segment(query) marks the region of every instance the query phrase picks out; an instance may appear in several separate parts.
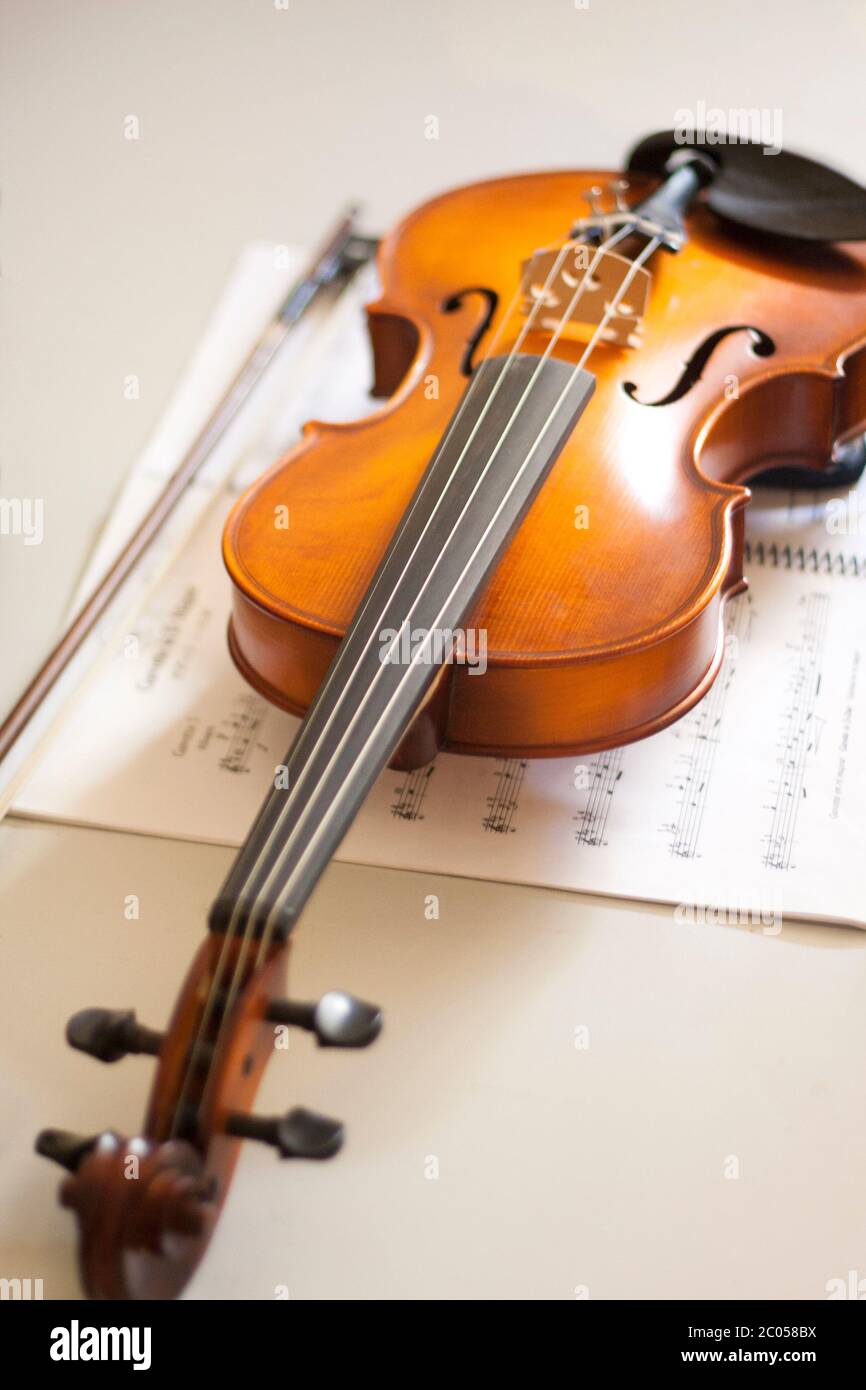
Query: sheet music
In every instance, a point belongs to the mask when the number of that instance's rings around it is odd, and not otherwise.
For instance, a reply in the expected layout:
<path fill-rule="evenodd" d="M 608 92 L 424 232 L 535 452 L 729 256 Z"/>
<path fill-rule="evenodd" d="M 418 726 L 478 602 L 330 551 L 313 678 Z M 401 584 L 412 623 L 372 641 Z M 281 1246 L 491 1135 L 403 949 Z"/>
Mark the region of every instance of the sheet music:
<path fill-rule="evenodd" d="M 679 723 L 642 743 L 581 759 L 484 759 L 442 755 L 428 769 L 383 772 L 337 856 L 351 861 L 543 885 L 669 903 L 691 920 L 749 921 L 757 930 L 778 931 L 782 915 L 866 925 L 862 872 L 866 810 L 866 541 L 856 528 L 828 531 L 826 496 L 804 492 L 758 494 L 749 512 L 747 560 L 750 591 L 728 604 L 724 665 L 708 695 Z M 232 845 L 240 845 L 298 723 L 252 692 L 230 664 L 225 637 L 231 592 L 220 562 L 219 534 L 231 497 L 217 496 L 193 538 L 152 593 L 131 632 L 119 633 L 86 701 L 71 713 L 60 743 L 48 754 L 15 803 L 19 814 Z M 285 437 L 309 416 L 347 418 L 373 406 L 368 397 L 369 363 L 361 315 L 356 312 L 347 350 L 273 423 L 271 438 Z M 866 489 L 859 487 L 848 516 L 866 515 Z"/>

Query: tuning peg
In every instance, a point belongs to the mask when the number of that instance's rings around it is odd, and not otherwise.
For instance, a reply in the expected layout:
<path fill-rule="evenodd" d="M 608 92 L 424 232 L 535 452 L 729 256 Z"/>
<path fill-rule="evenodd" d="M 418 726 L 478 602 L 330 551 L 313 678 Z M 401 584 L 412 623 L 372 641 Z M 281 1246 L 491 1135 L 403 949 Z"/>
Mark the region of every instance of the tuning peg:
<path fill-rule="evenodd" d="M 625 195 L 629 188 L 629 181 L 626 179 L 618 179 L 612 184 L 612 188 L 616 203 L 616 207 L 618 211 L 628 211 L 628 205 L 625 199 Z"/>
<path fill-rule="evenodd" d="M 138 1023 L 132 1010 L 116 1011 L 100 1008 L 89 1008 L 72 1015 L 67 1025 L 66 1038 L 70 1045 L 104 1062 L 114 1062 L 129 1054 L 159 1055 L 163 1040 L 162 1035 Z"/>
<path fill-rule="evenodd" d="M 264 1117 L 241 1114 L 229 1115 L 226 1127 L 229 1133 L 237 1137 L 256 1139 L 271 1145 L 279 1150 L 281 1157 L 324 1159 L 334 1156 L 342 1146 L 344 1135 L 343 1125 L 339 1122 L 302 1107 L 295 1107 L 284 1116 Z"/>
<path fill-rule="evenodd" d="M 266 1018 L 272 1022 L 298 1026 L 316 1035 L 319 1045 L 352 1048 L 365 1047 L 374 1041 L 382 1028 L 382 1013 L 378 1006 L 365 1002 L 341 991 L 329 991 L 318 1001 L 309 1003 L 275 999 L 269 1003 Z"/>
<path fill-rule="evenodd" d="M 35 1142 L 35 1148 L 37 1153 L 61 1165 L 69 1171 L 74 1173 L 82 1160 L 96 1145 L 99 1136 L 84 1137 L 67 1131 L 55 1129 L 46 1129 L 39 1133 Z"/>

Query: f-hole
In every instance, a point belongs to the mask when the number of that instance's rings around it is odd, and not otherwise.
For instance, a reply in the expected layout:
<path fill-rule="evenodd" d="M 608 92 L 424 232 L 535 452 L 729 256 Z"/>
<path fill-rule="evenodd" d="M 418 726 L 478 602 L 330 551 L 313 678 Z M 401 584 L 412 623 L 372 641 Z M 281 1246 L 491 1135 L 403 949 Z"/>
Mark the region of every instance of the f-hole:
<path fill-rule="evenodd" d="M 638 401 L 636 394 L 638 387 L 634 382 L 623 382 L 624 392 L 638 404 L 652 408 L 669 405 L 683 398 L 701 378 L 704 370 L 717 346 L 728 336 L 734 333 L 745 332 L 751 337 L 751 352 L 758 357 L 770 357 L 775 351 L 775 343 L 767 334 L 754 326 L 736 325 L 718 330 L 706 338 L 685 365 L 681 376 L 667 395 L 654 402 Z"/>
<path fill-rule="evenodd" d="M 471 286 L 459 291 L 444 301 L 441 307 L 444 312 L 451 313 L 462 307 L 464 301 L 468 295 L 480 295 L 485 303 L 485 311 L 479 324 L 468 340 L 461 362 L 460 369 L 464 376 L 470 377 L 475 367 L 474 356 L 481 340 L 487 332 L 498 307 L 498 295 L 493 289 L 477 286 Z"/>

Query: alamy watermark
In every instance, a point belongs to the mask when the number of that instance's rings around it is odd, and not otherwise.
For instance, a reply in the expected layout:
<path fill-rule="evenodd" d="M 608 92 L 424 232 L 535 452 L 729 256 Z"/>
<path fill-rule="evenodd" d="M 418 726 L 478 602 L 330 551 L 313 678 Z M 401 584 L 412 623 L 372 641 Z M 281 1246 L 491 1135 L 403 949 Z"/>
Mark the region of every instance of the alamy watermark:
<path fill-rule="evenodd" d="M 52 1328 L 49 1354 L 52 1361 L 114 1361 L 131 1362 L 133 1371 L 148 1370 L 151 1366 L 152 1329 L 148 1326 L 82 1326 L 78 1319 L 73 1319 L 68 1327 L 61 1325 Z"/>
<path fill-rule="evenodd" d="M 684 107 L 674 113 L 674 135 L 676 143 L 681 144 L 713 146 L 723 144 L 758 143 L 764 146 L 763 154 L 770 156 L 780 153 L 782 148 L 782 110 L 778 108 L 730 108 L 726 110 L 708 106 L 700 100 L 693 111 Z"/>
<path fill-rule="evenodd" d="M 736 900 L 722 893 L 705 901 L 688 901 L 677 903 L 673 913 L 675 921 L 695 925 L 739 926 L 759 929 L 763 935 L 774 936 L 782 932 L 783 916 L 779 903 L 773 900 L 775 896 L 771 894 L 768 903 L 766 891 L 759 891 Z"/>
<path fill-rule="evenodd" d="M 40 545 L 44 537 L 44 503 L 42 498 L 16 498 L 0 497 L 0 537 L 13 536 L 22 537 L 24 545 L 31 546 Z"/>
<path fill-rule="evenodd" d="M 44 1283 L 42 1278 L 15 1278 L 0 1277 L 0 1301 L 31 1301 L 44 1299 Z"/>
<path fill-rule="evenodd" d="M 447 664 L 466 665 L 469 675 L 483 675 L 487 669 L 487 629 L 409 628 L 405 623 L 401 629 L 383 629 L 380 634 L 380 648 L 379 657 L 382 664 L 439 666 Z"/>
<path fill-rule="evenodd" d="M 825 528 L 828 535 L 857 536 L 866 536 L 866 506 L 860 501 L 858 492 L 852 489 L 845 497 L 832 497 L 825 502 Z"/>

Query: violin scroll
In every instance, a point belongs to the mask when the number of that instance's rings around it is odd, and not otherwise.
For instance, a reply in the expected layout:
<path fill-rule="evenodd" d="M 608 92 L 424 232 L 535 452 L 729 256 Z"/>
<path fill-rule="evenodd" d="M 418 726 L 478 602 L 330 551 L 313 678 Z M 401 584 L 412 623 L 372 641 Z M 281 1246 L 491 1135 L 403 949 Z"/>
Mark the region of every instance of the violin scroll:
<path fill-rule="evenodd" d="M 341 991 L 331 991 L 315 1004 L 285 999 L 288 942 L 276 939 L 262 955 L 245 939 L 210 933 L 193 961 L 165 1034 L 142 1026 L 131 1010 L 86 1009 L 71 1017 L 66 1036 L 71 1046 L 109 1064 L 135 1052 L 159 1057 L 142 1134 L 126 1138 L 111 1130 L 87 1138 L 60 1130 L 43 1130 L 36 1142 L 37 1151 L 69 1170 L 60 1190 L 60 1203 L 75 1212 L 79 1228 L 79 1259 L 83 1284 L 90 1297 L 119 1300 L 173 1298 L 184 1288 L 206 1250 L 244 1138 L 266 1142 L 285 1158 L 325 1159 L 337 1153 L 344 1139 L 341 1123 L 299 1106 L 278 1117 L 258 1117 L 250 1112 L 263 1070 L 288 1026 L 312 1032 L 321 1046 L 366 1047 L 380 1032 L 380 1010 Z"/>
<path fill-rule="evenodd" d="M 215 1181 L 207 1176 L 202 1157 L 192 1145 L 183 1141 L 156 1142 L 145 1138 L 123 1138 L 110 1130 L 89 1143 L 88 1150 L 60 1189 L 60 1204 L 76 1212 L 80 1234 L 79 1253 L 82 1281 L 89 1297 L 112 1300 L 170 1298 L 181 1291 L 205 1250 L 217 1213 Z M 44 1134 L 36 1144 L 40 1152 L 47 1153 Z"/>

